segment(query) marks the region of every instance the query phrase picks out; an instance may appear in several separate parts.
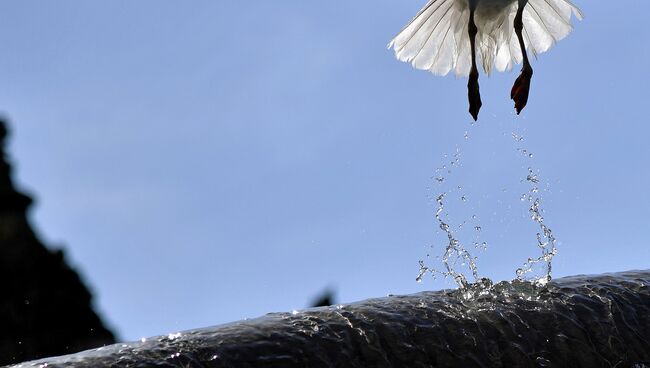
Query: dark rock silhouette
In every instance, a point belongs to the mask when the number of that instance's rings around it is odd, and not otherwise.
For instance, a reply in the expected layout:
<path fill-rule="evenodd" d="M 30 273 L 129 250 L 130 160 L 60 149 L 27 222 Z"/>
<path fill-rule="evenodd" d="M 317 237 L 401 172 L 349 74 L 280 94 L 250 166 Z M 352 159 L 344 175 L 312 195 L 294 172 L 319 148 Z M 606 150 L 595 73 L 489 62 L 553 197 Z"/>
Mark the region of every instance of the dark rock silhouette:
<path fill-rule="evenodd" d="M 335 304 L 335 292 L 330 289 L 326 289 L 310 303 L 311 308 L 312 307 L 320 307 L 329 306 Z"/>
<path fill-rule="evenodd" d="M 0 365 L 19 362 L 47 356 L 67 354 L 115 342 L 114 336 L 103 324 L 91 307 L 91 295 L 78 276 L 67 264 L 62 250 L 50 250 L 41 243 L 30 226 L 25 214 L 33 200 L 15 189 L 11 179 L 11 168 L 5 156 L 4 147 L 8 132 L 5 123 L 0 120 Z"/>
<path fill-rule="evenodd" d="M 650 368 L 650 271 L 631 271 L 621 273 L 558 279 L 541 288 L 525 282 L 501 283 L 493 286 L 486 280 L 467 289 L 433 292 L 373 299 L 351 304 L 317 308 L 289 313 L 272 313 L 260 318 L 236 322 L 220 326 L 156 337 L 126 344 L 118 344 L 71 355 L 20 364 L 15 368 L 149 367 L 246 368 L 361 367 L 365 368 L 500 367 L 607 367 Z"/>

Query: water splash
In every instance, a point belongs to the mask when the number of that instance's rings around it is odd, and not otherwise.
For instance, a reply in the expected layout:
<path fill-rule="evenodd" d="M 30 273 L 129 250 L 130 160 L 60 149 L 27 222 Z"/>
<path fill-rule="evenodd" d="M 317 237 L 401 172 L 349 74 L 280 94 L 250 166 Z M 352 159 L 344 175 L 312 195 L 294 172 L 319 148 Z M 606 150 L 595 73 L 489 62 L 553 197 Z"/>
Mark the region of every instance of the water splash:
<path fill-rule="evenodd" d="M 434 278 L 438 275 L 452 278 L 460 289 L 466 289 L 471 285 L 463 271 L 467 269 L 471 274 L 475 282 L 480 280 L 476 263 L 477 259 L 464 245 L 456 234 L 450 220 L 446 218 L 445 206 L 449 197 L 457 191 L 457 198 L 461 203 L 465 203 L 469 200 L 460 185 L 454 189 L 444 190 L 441 186 L 437 195 L 432 199 L 436 207 L 435 218 L 439 229 L 444 233 L 445 241 L 445 250 L 440 258 L 442 269 L 427 266 L 423 260 L 419 261 L 420 269 L 415 281 L 421 282 L 426 274 L 431 274 Z M 452 173 L 453 169 L 461 166 L 461 150 L 457 148 L 450 161 L 438 169 L 433 177 L 440 187 Z M 484 250 L 487 246 L 487 241 L 479 242 L 478 235 L 481 230 L 480 224 L 476 223 L 473 228 L 477 234 L 474 244 L 477 250 Z M 462 230 L 468 221 L 466 220 L 457 225 L 457 229 Z M 473 222 L 477 221 L 477 215 L 472 215 Z M 449 159 L 449 155 L 445 155 L 445 160 Z M 465 138 L 467 139 L 467 132 Z"/>
<path fill-rule="evenodd" d="M 469 268 L 475 280 L 479 279 L 476 263 L 476 257 L 473 257 L 470 253 L 455 236 L 451 228 L 444 220 L 441 215 L 444 210 L 444 200 L 447 193 L 441 193 L 436 200 L 438 205 L 438 209 L 435 216 L 441 230 L 443 230 L 446 234 L 448 241 L 442 260 L 445 270 L 446 271 L 442 273 L 446 276 L 452 277 L 459 287 L 466 288 L 469 284 L 463 272 L 459 272 L 454 268 L 460 259 L 462 265 L 467 265 Z"/>
<path fill-rule="evenodd" d="M 544 220 L 542 204 L 542 199 L 539 186 L 540 183 L 539 172 L 531 167 L 528 167 L 525 182 L 529 184 L 529 190 L 520 197 L 521 201 L 528 202 L 529 206 L 528 210 L 530 217 L 535 223 L 538 226 L 539 230 L 536 234 L 537 245 L 542 253 L 539 257 L 529 257 L 522 267 L 516 270 L 517 280 L 524 281 L 531 281 L 538 285 L 543 286 L 549 283 L 552 277 L 552 259 L 557 253 L 557 241 L 550 227 L 545 224 Z M 532 159 L 534 155 L 524 148 L 517 147 L 517 151 L 527 158 Z M 515 133 L 511 133 L 513 138 L 518 143 L 523 142 L 524 137 Z"/>
<path fill-rule="evenodd" d="M 419 271 L 415 281 L 421 282 L 426 275 L 448 277 L 454 280 L 460 289 L 466 290 L 470 295 L 477 295 L 492 288 L 486 285 L 492 284 L 479 276 L 477 264 L 478 258 L 471 253 L 487 250 L 487 243 L 480 238 L 494 231 L 482 226 L 475 213 L 470 218 L 453 223 L 448 211 L 448 206 L 458 204 L 467 211 L 471 198 L 461 186 L 454 186 L 453 173 L 462 166 L 462 157 L 460 148 L 456 148 L 454 155 L 445 155 L 442 167 L 437 168 L 431 179 L 436 186 L 435 194 L 429 198 L 435 206 L 435 222 L 444 237 L 444 253 L 435 259 L 442 264 L 438 267 L 429 266 L 424 260 L 419 260 Z M 521 268 L 516 269 L 516 280 L 542 287 L 551 281 L 553 257 L 557 254 L 557 241 L 552 231 L 545 222 L 542 205 L 542 181 L 538 171 L 530 164 L 534 157 L 533 153 L 523 146 L 524 136 L 514 131 L 511 135 L 516 144 L 516 150 L 526 162 L 527 171 L 522 182 L 528 185 L 528 189 L 520 198 L 522 202 L 528 203 L 528 213 L 532 221 L 537 225 L 536 238 L 537 247 L 541 250 L 541 256 L 528 258 Z M 474 247 L 466 247 L 461 238 L 468 241 Z M 465 132 L 464 141 L 469 141 L 469 133 Z M 504 137 L 509 135 L 504 132 Z M 477 291 L 471 291 L 474 287 Z"/>

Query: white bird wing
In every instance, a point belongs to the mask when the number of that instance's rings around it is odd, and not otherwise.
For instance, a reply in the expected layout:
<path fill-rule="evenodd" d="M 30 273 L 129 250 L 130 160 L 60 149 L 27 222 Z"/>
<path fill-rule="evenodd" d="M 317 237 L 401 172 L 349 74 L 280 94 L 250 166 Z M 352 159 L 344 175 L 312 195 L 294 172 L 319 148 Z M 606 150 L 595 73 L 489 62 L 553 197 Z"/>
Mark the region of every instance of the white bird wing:
<path fill-rule="evenodd" d="M 425 6 L 411 21 L 387 46 L 393 48 L 398 59 L 412 64 L 415 68 L 429 71 L 436 75 L 445 75 L 453 70 L 457 76 L 468 76 L 471 65 L 471 53 L 467 26 L 469 19 L 469 9 L 467 0 L 429 0 Z M 494 66 L 500 71 L 510 70 L 514 64 L 522 62 L 522 56 L 514 30 L 513 23 L 517 8 L 517 0 L 481 0 L 475 16 L 475 21 L 479 31 L 477 35 L 477 54 L 486 73 L 490 74 Z M 556 42 L 567 36 L 572 31 L 571 20 L 572 14 L 582 20 L 582 12 L 568 0 L 530 0 L 523 13 L 525 46 L 535 55 L 546 51 Z"/>
<path fill-rule="evenodd" d="M 466 31 L 469 14 L 467 6 L 456 0 L 430 0 L 424 7 L 411 21 L 387 46 L 394 49 L 396 57 L 402 61 L 411 63 L 415 68 L 427 70 L 437 75 L 446 75 L 458 65 L 460 59 L 462 64 L 468 64 L 464 59 L 469 59 L 469 39 Z M 466 58 L 458 58 L 462 53 Z M 469 65 L 466 72 L 469 73 Z"/>
<path fill-rule="evenodd" d="M 523 12 L 524 29 L 523 34 L 526 49 L 536 56 L 547 51 L 558 41 L 569 35 L 573 29 L 571 22 L 572 14 L 579 20 L 584 19 L 581 10 L 567 0 L 529 0 Z M 513 65 L 521 63 L 523 58 L 514 29 L 513 24 L 517 9 L 516 3 L 510 10 L 504 24 L 490 36 L 485 32 L 477 37 L 482 40 L 478 42 L 482 57 L 483 69 L 489 74 L 494 64 L 498 71 L 506 71 L 512 69 Z M 484 47 L 491 44 L 488 40 L 496 35 L 495 46 L 491 47 Z"/>

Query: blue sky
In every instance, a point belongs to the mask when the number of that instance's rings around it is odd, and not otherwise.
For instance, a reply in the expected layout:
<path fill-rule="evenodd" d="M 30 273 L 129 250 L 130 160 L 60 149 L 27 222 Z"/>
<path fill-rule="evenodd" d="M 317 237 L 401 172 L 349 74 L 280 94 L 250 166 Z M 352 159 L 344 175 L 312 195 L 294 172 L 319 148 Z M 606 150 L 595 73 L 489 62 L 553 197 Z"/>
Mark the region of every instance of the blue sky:
<path fill-rule="evenodd" d="M 66 248 L 68 257 L 94 291 L 97 307 L 125 341 L 305 307 L 325 287 L 335 288 L 340 302 L 454 286 L 448 279 L 414 281 L 420 259 L 441 254 L 445 243 L 434 219 L 435 207 L 429 198 L 440 190 L 432 176 L 459 148 L 462 164 L 447 178 L 446 186 L 461 186 L 469 201 L 449 203 L 448 217 L 457 226 L 475 213 L 483 231 L 459 230 L 463 242 L 478 237 L 488 242 L 488 250 L 478 254 L 479 274 L 499 280 L 514 278 L 514 272 L 529 256 L 537 256 L 535 229 L 519 196 L 530 188 L 523 181 L 530 166 L 540 173 L 546 222 L 558 237 L 559 254 L 554 261 L 554 276 L 648 268 L 647 231 L 650 227 L 648 118 L 646 113 L 650 30 L 644 26 L 650 3 L 637 1 L 605 2 L 575 1 L 587 15 L 572 34 L 533 62 L 535 71 L 529 104 L 518 118 L 508 96 L 517 71 L 480 78 L 484 106 L 478 124 L 470 124 L 464 79 L 434 77 L 395 60 L 385 44 L 421 8 L 423 1 L 242 2 L 238 1 L 71 1 L 43 2 L 26 0 L 1 3 L 0 108 L 11 121 L 13 134 L 9 148 L 20 187 L 39 199 L 30 214 L 40 236 L 50 245 Z M 534 153 L 532 160 L 518 153 L 520 147 Z M 524 143 L 515 143 L 512 132 L 525 136 Z"/>

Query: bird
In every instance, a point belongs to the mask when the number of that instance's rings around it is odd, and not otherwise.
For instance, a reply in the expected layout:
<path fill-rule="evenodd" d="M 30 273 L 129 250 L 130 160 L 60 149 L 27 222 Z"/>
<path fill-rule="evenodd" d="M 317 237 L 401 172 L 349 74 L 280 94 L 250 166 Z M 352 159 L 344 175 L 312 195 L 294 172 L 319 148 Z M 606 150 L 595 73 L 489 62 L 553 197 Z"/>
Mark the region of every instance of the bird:
<path fill-rule="evenodd" d="M 489 76 L 495 67 L 499 72 L 510 71 L 515 64 L 523 63 L 520 73 L 511 90 L 511 98 L 514 102 L 518 116 L 527 104 L 533 70 L 528 57 L 528 50 L 535 56 L 548 50 L 558 41 L 564 38 L 573 30 L 572 15 L 579 20 L 583 20 L 583 12 L 568 0 L 430 0 L 420 11 L 388 44 L 388 48 L 393 49 L 397 59 L 412 64 L 415 68 L 429 71 L 435 75 L 443 76 L 453 71 L 457 77 L 469 77 L 468 86 L 469 113 L 476 122 L 482 103 L 479 90 L 477 60 L 478 58 L 485 73 Z"/>

